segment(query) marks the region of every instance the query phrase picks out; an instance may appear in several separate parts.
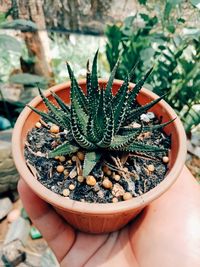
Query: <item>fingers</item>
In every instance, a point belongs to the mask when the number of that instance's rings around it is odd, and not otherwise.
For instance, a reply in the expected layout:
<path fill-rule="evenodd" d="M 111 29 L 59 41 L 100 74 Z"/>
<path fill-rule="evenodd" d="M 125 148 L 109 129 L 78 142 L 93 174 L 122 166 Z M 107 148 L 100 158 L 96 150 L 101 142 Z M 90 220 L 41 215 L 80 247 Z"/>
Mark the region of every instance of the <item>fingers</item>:
<path fill-rule="evenodd" d="M 29 215 L 33 223 L 40 231 L 51 248 L 54 252 L 59 262 L 63 259 L 72 246 L 74 242 L 75 238 L 75 233 L 72 227 L 67 224 L 52 208 L 52 207 L 45 202 L 36 195 L 33 192 L 23 180 L 21 179 L 18 184 L 18 190 L 25 209 Z"/>

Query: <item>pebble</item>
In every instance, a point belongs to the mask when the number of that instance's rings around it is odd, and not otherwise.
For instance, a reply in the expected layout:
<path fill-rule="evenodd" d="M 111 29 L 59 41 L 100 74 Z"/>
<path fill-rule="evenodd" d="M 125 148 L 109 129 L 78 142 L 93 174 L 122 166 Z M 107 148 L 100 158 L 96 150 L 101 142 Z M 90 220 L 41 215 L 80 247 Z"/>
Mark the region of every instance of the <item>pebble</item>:
<path fill-rule="evenodd" d="M 66 168 L 63 173 L 64 173 L 65 176 L 68 176 L 69 174 L 69 172 Z"/>
<path fill-rule="evenodd" d="M 169 161 L 169 157 L 166 156 L 165 155 L 162 159 L 164 163 L 168 163 Z"/>
<path fill-rule="evenodd" d="M 67 163 L 70 165 L 72 165 L 72 160 L 68 160 Z"/>
<path fill-rule="evenodd" d="M 131 125 L 132 128 L 140 128 L 141 126 L 139 123 L 133 122 Z"/>
<path fill-rule="evenodd" d="M 60 156 L 59 158 L 60 162 L 64 162 L 66 160 L 65 156 Z"/>
<path fill-rule="evenodd" d="M 74 184 L 70 184 L 69 187 L 70 190 L 74 190 L 75 189 L 75 185 Z"/>
<path fill-rule="evenodd" d="M 76 156 L 72 156 L 72 161 L 74 161 L 75 162 L 77 157 Z"/>
<path fill-rule="evenodd" d="M 151 120 L 155 118 L 155 114 L 152 112 L 147 112 L 147 114 L 146 114 L 149 118 Z"/>
<path fill-rule="evenodd" d="M 113 203 L 117 203 L 118 202 L 118 198 L 114 197 L 112 200 Z"/>
<path fill-rule="evenodd" d="M 14 209 L 7 215 L 7 219 L 9 223 L 11 223 L 18 219 L 20 216 L 20 210 L 18 209 Z"/>
<path fill-rule="evenodd" d="M 65 195 L 65 197 L 69 196 L 70 192 L 69 189 L 64 189 L 62 193 L 64 197 Z"/>
<path fill-rule="evenodd" d="M 104 188 L 109 189 L 111 189 L 113 185 L 111 181 L 107 178 L 104 179 L 102 184 Z"/>
<path fill-rule="evenodd" d="M 69 177 L 72 179 L 76 177 L 77 176 L 77 172 L 74 168 L 69 174 Z"/>
<path fill-rule="evenodd" d="M 109 176 L 113 173 L 111 172 L 113 171 L 109 170 L 105 173 Z"/>
<path fill-rule="evenodd" d="M 55 158 L 57 161 L 60 157 L 61 156 L 55 156 Z"/>
<path fill-rule="evenodd" d="M 79 175 L 77 179 L 78 181 L 78 182 L 82 183 L 84 181 L 84 177 L 80 175 Z"/>
<path fill-rule="evenodd" d="M 148 170 L 151 172 L 152 172 L 156 169 L 155 168 L 153 164 L 151 164 L 147 166 Z"/>
<path fill-rule="evenodd" d="M 113 178 L 115 181 L 119 181 L 121 177 L 120 175 L 116 174 L 115 175 L 114 173 Z"/>
<path fill-rule="evenodd" d="M 123 198 L 126 202 L 126 200 L 130 200 L 132 197 L 131 193 L 127 192 L 123 195 Z"/>
<path fill-rule="evenodd" d="M 40 151 L 38 151 L 36 152 L 37 156 L 41 157 L 42 156 L 42 152 Z"/>
<path fill-rule="evenodd" d="M 7 216 L 7 215 L 11 210 L 13 205 L 11 201 L 8 197 L 4 198 L 1 198 L 0 201 L 0 220 Z"/>
<path fill-rule="evenodd" d="M 40 127 L 41 129 L 42 124 L 39 122 L 38 121 L 35 125 L 35 127 L 39 129 Z"/>
<path fill-rule="evenodd" d="M 58 171 L 56 172 L 62 173 L 64 170 L 64 166 L 60 165 L 58 165 L 56 169 Z"/>
<path fill-rule="evenodd" d="M 54 134 L 59 133 L 60 129 L 59 130 L 59 126 L 55 125 L 52 125 L 50 129 L 51 134 L 52 133 L 56 133 Z"/>
<path fill-rule="evenodd" d="M 142 114 L 140 117 L 141 120 L 147 123 L 150 122 L 150 118 L 146 115 L 148 114 Z"/>
<path fill-rule="evenodd" d="M 96 180 L 92 175 L 88 175 L 90 176 L 87 176 L 86 181 L 87 185 L 94 186 L 96 184 Z"/>
<path fill-rule="evenodd" d="M 78 156 L 79 160 L 83 161 L 85 157 L 84 153 L 80 151 L 77 152 L 77 158 Z"/>
<path fill-rule="evenodd" d="M 117 183 L 115 184 L 114 185 L 112 191 L 112 195 L 116 197 L 119 197 L 124 195 L 125 193 L 125 191 L 123 187 L 118 183 Z"/>

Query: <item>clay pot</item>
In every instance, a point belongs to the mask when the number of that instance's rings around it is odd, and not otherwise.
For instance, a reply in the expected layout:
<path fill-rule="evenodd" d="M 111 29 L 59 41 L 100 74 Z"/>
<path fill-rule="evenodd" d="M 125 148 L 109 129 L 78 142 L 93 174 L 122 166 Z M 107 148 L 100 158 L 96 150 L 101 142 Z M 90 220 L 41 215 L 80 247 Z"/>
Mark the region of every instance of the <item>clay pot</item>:
<path fill-rule="evenodd" d="M 74 227 L 82 231 L 92 233 L 105 233 L 115 231 L 119 229 L 128 223 L 132 219 L 146 206 L 161 195 L 175 182 L 183 167 L 186 155 L 186 138 L 184 129 L 178 117 L 177 119 L 163 129 L 167 135 L 171 134 L 172 143 L 170 155 L 169 171 L 168 171 L 164 180 L 153 189 L 143 195 L 130 200 L 116 203 L 99 204 L 93 203 L 85 203 L 65 198 L 51 191 L 38 182 L 31 173 L 26 165 L 24 157 L 24 145 L 27 133 L 35 124 L 38 120 L 39 116 L 26 107 L 22 112 L 17 121 L 14 130 L 12 144 L 13 156 L 16 166 L 21 177 L 38 196 L 53 206 L 56 211 L 70 224 Z M 162 100 L 151 109 L 158 117 L 163 116 L 163 122 L 173 119 L 177 116 L 170 106 L 166 102 Z M 69 103 L 70 87 L 70 82 L 55 86 L 50 89 L 55 92 L 67 103 Z M 143 88 L 137 98 L 138 102 L 143 105 L 157 98 L 158 96 L 150 91 Z M 46 108 L 39 96 L 30 101 L 30 105 L 42 110 L 46 110 Z M 123 81 L 115 80 L 113 87 L 113 92 L 116 93 Z M 81 87 L 85 90 L 86 84 L 85 80 L 81 80 L 79 83 Z M 51 100 L 53 100 L 49 89 L 44 94 Z M 100 79 L 99 81 L 101 86 L 106 85 L 106 80 Z M 134 88 L 134 83 L 129 85 Z"/>

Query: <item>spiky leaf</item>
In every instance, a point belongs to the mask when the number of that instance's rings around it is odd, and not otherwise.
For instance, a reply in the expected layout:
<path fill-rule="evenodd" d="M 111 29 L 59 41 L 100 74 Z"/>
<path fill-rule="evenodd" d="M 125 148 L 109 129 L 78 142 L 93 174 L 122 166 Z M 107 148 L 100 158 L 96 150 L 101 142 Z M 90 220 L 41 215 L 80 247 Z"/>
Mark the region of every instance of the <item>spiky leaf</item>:
<path fill-rule="evenodd" d="M 94 151 L 92 152 L 87 152 L 85 155 L 83 169 L 83 176 L 86 177 L 92 170 L 96 164 L 100 159 L 102 155 L 100 152 Z"/>
<path fill-rule="evenodd" d="M 68 115 L 70 115 L 70 109 L 67 105 L 57 94 L 52 91 L 51 92 L 52 96 L 53 96 L 62 110 Z"/>
<path fill-rule="evenodd" d="M 57 156 L 66 155 L 70 155 L 78 151 L 79 149 L 79 147 L 70 143 L 69 141 L 65 141 L 64 143 L 58 146 L 52 151 L 48 154 L 49 158 L 53 158 Z"/>
<path fill-rule="evenodd" d="M 49 122 L 56 124 L 57 124 L 57 120 L 56 120 L 50 115 L 35 108 L 29 105 L 27 105 L 29 108 L 42 117 L 44 121 Z"/>
<path fill-rule="evenodd" d="M 131 145 L 121 149 L 120 148 L 118 149 L 119 151 L 134 152 L 145 152 L 143 153 L 148 152 L 167 152 L 168 150 L 164 148 L 159 147 L 154 145 L 150 145 L 140 142 L 133 142 Z"/>
<path fill-rule="evenodd" d="M 112 71 L 106 86 L 105 91 L 105 95 L 106 101 L 112 101 L 112 87 L 113 83 L 116 73 L 117 69 L 119 65 L 119 59 L 118 59 Z"/>

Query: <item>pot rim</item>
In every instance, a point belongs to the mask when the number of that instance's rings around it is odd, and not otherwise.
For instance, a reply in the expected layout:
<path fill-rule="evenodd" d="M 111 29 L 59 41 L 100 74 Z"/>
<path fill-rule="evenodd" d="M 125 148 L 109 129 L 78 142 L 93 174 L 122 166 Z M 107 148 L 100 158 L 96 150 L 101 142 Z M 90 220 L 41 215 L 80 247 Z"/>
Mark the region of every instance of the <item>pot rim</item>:
<path fill-rule="evenodd" d="M 23 126 L 28 117 L 33 111 L 26 106 L 18 118 L 13 131 L 12 140 L 12 152 L 14 161 L 17 169 L 20 175 L 34 192 L 47 202 L 56 207 L 62 210 L 69 210 L 74 213 L 81 213 L 97 215 L 100 214 L 114 214 L 143 207 L 145 206 L 157 198 L 174 183 L 181 171 L 185 162 L 187 148 L 186 147 L 186 135 L 182 124 L 179 118 L 172 108 L 162 99 L 160 103 L 171 117 L 171 119 L 176 117 L 176 119 L 173 123 L 179 137 L 179 149 L 177 153 L 177 158 L 172 167 L 165 176 L 164 180 L 155 187 L 142 195 L 131 199 L 131 200 L 114 203 L 90 203 L 77 201 L 69 199 L 55 193 L 48 189 L 39 182 L 36 179 L 29 170 L 26 164 L 21 146 L 22 138 L 21 138 Z M 71 82 L 66 82 L 54 86 L 46 90 L 44 93 L 47 97 L 51 94 L 50 90 L 56 92 L 65 89 L 66 87 L 70 87 Z M 142 87 L 141 91 L 143 94 L 148 95 L 153 99 L 158 98 L 158 95 Z M 35 107 L 41 102 L 40 96 L 37 96 L 28 104 Z M 85 84 L 85 78 L 78 81 L 80 86 Z M 123 81 L 119 80 L 114 80 L 114 83 L 120 86 Z M 107 79 L 98 79 L 100 83 L 106 83 Z M 130 82 L 130 87 L 134 86 L 134 84 Z"/>

